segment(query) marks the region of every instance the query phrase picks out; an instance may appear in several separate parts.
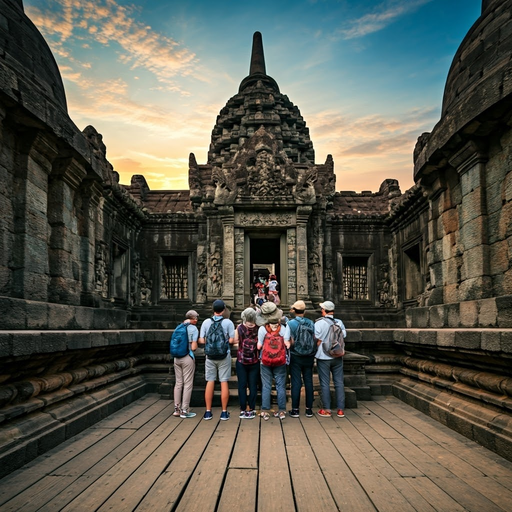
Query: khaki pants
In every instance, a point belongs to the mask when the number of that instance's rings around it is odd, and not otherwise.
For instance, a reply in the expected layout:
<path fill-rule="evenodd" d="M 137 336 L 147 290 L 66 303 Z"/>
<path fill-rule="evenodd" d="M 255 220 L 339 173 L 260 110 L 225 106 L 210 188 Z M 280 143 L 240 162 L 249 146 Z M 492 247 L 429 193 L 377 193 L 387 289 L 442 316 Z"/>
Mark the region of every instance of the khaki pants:
<path fill-rule="evenodd" d="M 174 358 L 174 365 L 175 375 L 174 400 L 175 406 L 179 406 L 181 410 L 188 411 L 192 392 L 195 368 L 195 359 L 188 355 L 181 358 Z"/>

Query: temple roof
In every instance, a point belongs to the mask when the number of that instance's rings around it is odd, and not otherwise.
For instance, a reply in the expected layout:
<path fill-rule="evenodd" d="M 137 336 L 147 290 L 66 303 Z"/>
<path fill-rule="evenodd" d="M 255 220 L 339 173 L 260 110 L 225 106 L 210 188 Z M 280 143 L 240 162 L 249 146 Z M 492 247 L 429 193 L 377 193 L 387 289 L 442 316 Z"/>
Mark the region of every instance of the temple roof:
<path fill-rule="evenodd" d="M 312 142 L 309 135 L 309 130 L 297 107 L 290 101 L 286 95 L 282 94 L 276 81 L 266 74 L 266 70 L 261 33 L 256 32 L 253 37 L 253 42 L 249 72 L 249 75 L 242 80 L 238 93 L 227 101 L 226 105 L 220 112 L 212 132 L 211 143 L 208 155 L 208 164 L 219 166 L 225 165 L 241 146 L 262 126 L 273 134 L 277 140 L 281 141 L 285 152 L 294 163 L 314 163 L 315 156 Z"/>

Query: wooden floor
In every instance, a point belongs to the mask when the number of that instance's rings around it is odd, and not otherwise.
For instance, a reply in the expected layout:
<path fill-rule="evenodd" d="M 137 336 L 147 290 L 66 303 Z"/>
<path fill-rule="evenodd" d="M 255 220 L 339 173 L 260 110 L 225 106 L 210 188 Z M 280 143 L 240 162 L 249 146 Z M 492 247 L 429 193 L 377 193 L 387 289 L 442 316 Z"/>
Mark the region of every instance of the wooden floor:
<path fill-rule="evenodd" d="M 482 512 L 512 510 L 512 464 L 391 397 L 377 401 L 360 403 L 359 409 L 348 410 L 345 418 L 305 418 L 238 420 L 236 407 L 232 408 L 230 421 L 219 421 L 219 410 L 214 410 L 214 421 L 201 421 L 202 411 L 193 419 L 183 420 L 172 416 L 173 402 L 160 400 L 157 395 L 147 395 L 0 481 L 0 511 L 163 511 L 167 510 L 230 511 L 325 510 L 362 511 L 471 511 Z"/>

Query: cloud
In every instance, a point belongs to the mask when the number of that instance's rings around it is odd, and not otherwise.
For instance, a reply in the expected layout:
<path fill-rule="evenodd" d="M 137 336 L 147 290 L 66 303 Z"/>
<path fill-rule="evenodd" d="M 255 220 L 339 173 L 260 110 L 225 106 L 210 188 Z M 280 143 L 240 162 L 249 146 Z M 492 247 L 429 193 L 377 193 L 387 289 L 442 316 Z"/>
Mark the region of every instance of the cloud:
<path fill-rule="evenodd" d="M 154 31 L 139 19 L 139 10 L 133 5 L 121 5 L 114 0 L 47 0 L 43 6 L 27 6 L 27 13 L 43 34 L 50 37 L 50 43 L 55 51 L 64 57 L 71 53 L 64 48 L 70 39 L 93 41 L 105 46 L 116 44 L 122 49 L 120 61 L 132 69 L 145 68 L 170 90 L 177 91 L 183 94 L 188 94 L 176 84 L 175 77 L 191 75 L 197 60 L 193 52 L 170 37 Z"/>
<path fill-rule="evenodd" d="M 374 12 L 366 14 L 359 18 L 349 21 L 346 27 L 338 29 L 335 35 L 346 40 L 360 38 L 372 33 L 382 30 L 391 24 L 398 18 L 405 15 L 434 0 L 411 0 L 407 2 L 400 1 L 396 1 L 387 2 L 376 7 Z"/>

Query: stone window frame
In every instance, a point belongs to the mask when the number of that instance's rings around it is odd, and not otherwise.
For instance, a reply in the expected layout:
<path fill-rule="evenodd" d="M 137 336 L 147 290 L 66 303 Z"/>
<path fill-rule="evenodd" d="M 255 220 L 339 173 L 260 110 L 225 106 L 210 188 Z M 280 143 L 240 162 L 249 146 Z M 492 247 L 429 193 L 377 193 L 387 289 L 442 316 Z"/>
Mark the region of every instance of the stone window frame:
<path fill-rule="evenodd" d="M 158 255 L 157 274 L 154 282 L 157 283 L 157 291 L 158 303 L 162 304 L 176 302 L 195 302 L 195 280 L 193 274 L 193 267 L 194 263 L 193 258 L 193 251 L 158 251 Z M 162 297 L 162 279 L 164 258 L 187 258 L 187 273 L 188 277 L 187 292 L 187 296 L 184 298 L 166 298 Z"/>
<path fill-rule="evenodd" d="M 337 253 L 337 269 L 339 278 L 338 280 L 337 293 L 339 300 L 346 303 L 371 304 L 375 296 L 375 289 L 374 291 L 375 281 L 374 276 L 375 270 L 374 266 L 375 253 L 372 251 L 345 252 L 339 251 Z M 347 299 L 344 295 L 344 280 L 343 276 L 344 264 L 344 259 L 348 259 L 351 258 L 355 259 L 357 258 L 366 259 L 367 263 L 367 293 L 368 297 L 365 299 Z"/>
<path fill-rule="evenodd" d="M 417 297 L 424 291 L 426 283 L 425 280 L 425 261 L 424 238 L 422 234 L 415 237 L 402 244 L 400 248 L 400 294 L 402 298 L 402 303 L 405 308 L 411 307 L 415 307 L 418 305 L 418 301 Z M 408 251 L 417 246 L 419 247 L 419 273 L 423 283 L 422 289 L 413 297 L 407 298 L 407 284 L 406 275 L 407 271 L 406 266 L 406 258 L 412 259 L 407 254 Z"/>

